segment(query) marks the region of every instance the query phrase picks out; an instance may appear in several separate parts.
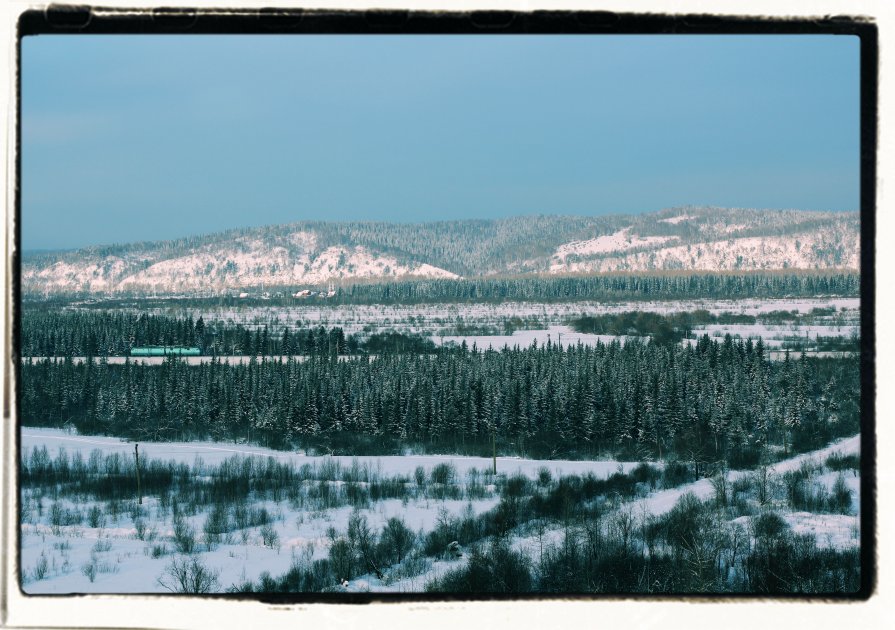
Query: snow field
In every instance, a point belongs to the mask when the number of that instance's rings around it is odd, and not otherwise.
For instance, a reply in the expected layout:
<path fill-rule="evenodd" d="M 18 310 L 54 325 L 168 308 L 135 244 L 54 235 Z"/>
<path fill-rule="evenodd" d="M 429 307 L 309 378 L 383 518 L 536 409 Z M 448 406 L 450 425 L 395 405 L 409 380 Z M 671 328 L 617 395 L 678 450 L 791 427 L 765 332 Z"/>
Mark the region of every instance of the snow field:
<path fill-rule="evenodd" d="M 412 476 L 419 465 L 428 473 L 439 464 L 452 464 L 461 478 L 472 468 L 483 472 L 492 468 L 492 458 L 454 455 L 354 456 L 314 456 L 299 452 L 279 451 L 256 446 L 218 442 L 141 442 L 139 446 L 141 457 L 194 464 L 198 458 L 207 465 L 217 465 L 234 455 L 265 457 L 272 457 L 280 462 L 288 462 L 298 467 L 306 464 L 317 468 L 336 463 L 342 471 L 356 465 L 382 476 Z M 98 448 L 104 453 L 117 452 L 133 458 L 134 443 L 120 438 L 100 436 L 82 436 L 57 429 L 21 427 L 21 447 L 23 452 L 44 445 L 54 456 L 60 447 L 70 452 L 81 451 L 85 456 L 92 450 Z M 564 460 L 540 460 L 498 456 L 497 461 L 497 473 L 511 475 L 519 472 L 534 480 L 541 468 L 547 468 L 554 476 L 592 473 L 601 478 L 618 471 L 628 472 L 640 462 Z"/>
<path fill-rule="evenodd" d="M 775 311 L 794 311 L 805 314 L 816 308 L 832 308 L 858 323 L 860 298 L 819 298 L 722 300 L 712 299 L 610 302 L 585 301 L 548 303 L 544 302 L 470 303 L 401 305 L 344 305 L 322 306 L 318 305 L 222 307 L 198 308 L 171 307 L 124 311 L 183 317 L 190 315 L 196 320 L 200 315 L 206 322 L 219 321 L 228 324 L 241 324 L 247 327 L 278 326 L 340 326 L 348 333 L 394 330 L 431 334 L 452 325 L 460 318 L 467 324 L 497 325 L 510 318 L 537 318 L 545 326 L 563 326 L 569 318 L 587 314 L 601 314 L 646 311 L 664 314 L 704 309 L 714 314 L 731 313 L 758 315 Z"/>
<path fill-rule="evenodd" d="M 577 333 L 568 326 L 569 319 L 581 316 L 641 311 L 666 314 L 704 309 L 714 314 L 733 313 L 760 317 L 773 311 L 795 311 L 803 316 L 818 308 L 833 308 L 835 314 L 815 317 L 811 321 L 780 324 L 713 324 L 694 327 L 693 334 L 721 337 L 727 334 L 741 338 L 762 339 L 769 348 L 779 348 L 792 341 L 810 345 L 817 342 L 818 337 L 848 338 L 860 332 L 860 300 L 856 298 L 804 298 L 800 299 L 728 300 L 689 300 L 605 303 L 599 302 L 411 305 L 363 305 L 218 308 L 191 309 L 183 308 L 155 308 L 147 312 L 168 316 L 202 318 L 207 322 L 220 322 L 229 326 L 241 325 L 251 329 L 267 326 L 278 332 L 283 327 L 340 327 L 348 334 L 365 335 L 386 332 L 428 335 L 436 345 L 463 344 L 480 348 L 529 347 L 535 340 L 540 345 L 549 342 L 567 347 L 581 343 L 587 346 L 619 340 L 622 344 L 631 337 Z M 515 318 L 525 322 L 536 322 L 536 328 L 518 329 L 511 334 L 500 334 L 506 323 Z M 487 330 L 486 334 L 455 334 L 460 329 L 469 327 Z M 207 357 L 187 358 L 191 362 L 203 362 Z"/>
<path fill-rule="evenodd" d="M 132 498 L 109 515 L 109 502 L 59 499 L 23 492 L 21 558 L 24 591 L 31 593 L 110 592 L 168 592 L 158 581 L 177 552 L 173 513 L 155 497 L 147 496 L 139 507 Z M 480 486 L 477 497 L 456 499 L 413 495 L 408 499 L 382 499 L 359 509 L 376 533 L 392 517 L 400 517 L 412 531 L 425 534 L 433 529 L 438 519 L 468 513 L 476 516 L 493 508 L 500 502 L 490 478 L 477 473 L 491 468 L 492 461 L 487 458 L 452 456 L 358 457 L 316 457 L 249 446 L 214 443 L 139 443 L 142 461 L 157 459 L 190 465 L 207 475 L 218 465 L 235 456 L 257 458 L 261 463 L 268 458 L 299 467 L 307 466 L 312 476 L 323 474 L 337 477 L 330 485 L 341 489 L 346 483 L 337 478 L 347 473 L 356 478 L 389 478 L 400 475 L 410 487 L 417 468 L 422 467 L 428 479 L 436 465 L 449 464 L 455 468 L 457 482 L 462 489 L 472 470 Z M 184 522 L 194 530 L 200 562 L 219 574 L 220 588 L 257 581 L 264 571 L 274 576 L 285 574 L 298 556 L 307 561 L 328 557 L 330 527 L 342 534 L 354 508 L 350 505 L 324 508 L 312 504 L 300 505 L 287 501 L 253 500 L 249 507 L 254 510 L 266 510 L 273 520 L 267 525 L 250 527 L 223 534 L 221 543 L 207 549 L 202 531 L 212 507 L 208 506 L 182 516 Z M 51 459 L 79 452 L 86 460 L 92 450 L 133 458 L 133 445 L 116 438 L 75 435 L 52 429 L 23 428 L 21 433 L 22 457 L 27 459 L 34 448 L 46 447 Z M 522 474 L 534 479 L 543 467 L 555 475 L 592 473 L 600 478 L 636 467 L 634 462 L 527 460 L 498 457 L 499 475 Z M 387 583 L 371 578 L 377 590 L 421 590 L 426 581 L 412 575 Z M 50 525 L 50 509 L 80 514 L 78 523 Z M 434 559 L 425 562 L 430 571 L 446 570 L 455 563 Z M 87 515 L 95 507 L 102 522 L 90 524 Z M 44 575 L 38 575 L 44 558 L 47 565 Z M 320 482 L 307 480 L 302 483 L 310 487 Z M 355 583 L 351 589 L 361 588 L 363 583 Z"/>

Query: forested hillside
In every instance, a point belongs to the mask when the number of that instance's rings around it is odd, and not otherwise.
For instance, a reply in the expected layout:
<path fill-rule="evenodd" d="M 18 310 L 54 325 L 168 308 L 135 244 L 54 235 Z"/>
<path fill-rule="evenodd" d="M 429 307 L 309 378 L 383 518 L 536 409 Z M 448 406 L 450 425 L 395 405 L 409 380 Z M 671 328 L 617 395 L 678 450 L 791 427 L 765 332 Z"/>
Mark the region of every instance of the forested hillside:
<path fill-rule="evenodd" d="M 43 252 L 23 255 L 22 280 L 25 294 L 76 293 L 224 293 L 241 288 L 291 289 L 328 283 L 351 284 L 359 280 L 378 281 L 400 278 L 448 278 L 522 274 L 558 274 L 684 270 L 702 272 L 795 269 L 858 269 L 860 250 L 858 213 L 753 210 L 685 207 L 644 215 L 595 217 L 546 215 L 488 220 L 470 220 L 421 223 L 348 222 L 344 223 L 310 222 L 236 230 L 169 241 L 99 246 L 64 252 Z"/>

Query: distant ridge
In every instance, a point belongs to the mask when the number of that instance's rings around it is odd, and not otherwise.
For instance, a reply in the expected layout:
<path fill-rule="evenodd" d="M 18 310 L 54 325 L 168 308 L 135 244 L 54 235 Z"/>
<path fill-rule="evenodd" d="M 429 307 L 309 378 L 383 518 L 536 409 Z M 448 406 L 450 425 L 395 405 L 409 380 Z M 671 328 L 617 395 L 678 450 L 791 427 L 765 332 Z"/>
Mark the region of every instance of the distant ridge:
<path fill-rule="evenodd" d="M 649 214 L 596 217 L 544 215 L 487 220 L 466 220 L 419 223 L 352 222 L 344 223 L 307 221 L 282 225 L 240 229 L 177 240 L 91 247 L 61 252 L 27 252 L 22 261 L 22 286 L 24 293 L 143 293 L 224 292 L 245 287 L 289 288 L 338 282 L 392 280 L 399 278 L 450 278 L 505 274 L 583 274 L 672 270 L 714 271 L 802 269 L 858 269 L 860 254 L 858 213 L 681 207 Z"/>

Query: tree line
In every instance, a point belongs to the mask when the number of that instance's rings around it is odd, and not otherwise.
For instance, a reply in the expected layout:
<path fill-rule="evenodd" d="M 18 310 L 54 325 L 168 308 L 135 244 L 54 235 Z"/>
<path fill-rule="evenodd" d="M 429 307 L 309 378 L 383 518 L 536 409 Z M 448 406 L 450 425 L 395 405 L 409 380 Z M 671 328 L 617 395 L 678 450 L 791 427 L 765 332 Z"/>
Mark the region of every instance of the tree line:
<path fill-rule="evenodd" d="M 761 341 L 715 341 L 705 336 L 690 348 L 632 341 L 562 349 L 554 345 L 484 351 L 464 345 L 427 354 L 389 354 L 340 360 L 328 354 L 312 355 L 307 361 L 254 359 L 238 366 L 212 361 L 194 366 L 172 357 L 159 366 L 111 365 L 102 360 L 27 361 L 22 365 L 19 400 L 23 425 L 74 426 L 83 433 L 102 433 L 144 440 L 207 439 L 245 441 L 280 448 L 310 447 L 321 452 L 398 453 L 410 448 L 429 452 L 502 453 L 544 457 L 590 457 L 609 454 L 627 458 L 678 457 L 701 465 L 723 459 L 733 465 L 756 463 L 763 455 L 813 449 L 836 437 L 858 432 L 860 373 L 857 358 L 789 358 L 770 362 Z"/>
<path fill-rule="evenodd" d="M 345 335 L 341 327 L 270 328 L 266 325 L 252 329 L 241 324 L 226 325 L 219 322 L 206 324 L 202 317 L 194 321 L 192 317 L 178 318 L 161 315 L 84 311 L 47 311 L 27 310 L 22 320 L 20 354 L 24 357 L 91 357 L 128 356 L 133 347 L 156 346 L 174 346 L 197 347 L 205 355 L 348 355 L 361 353 L 402 352 L 431 352 L 435 347 L 431 341 L 419 336 L 391 332 L 379 333 L 363 338 L 356 335 Z"/>
<path fill-rule="evenodd" d="M 131 305 L 136 297 L 146 306 L 242 306 L 249 305 L 276 306 L 300 304 L 320 305 L 367 304 L 403 304 L 524 301 L 561 302 L 589 300 L 610 301 L 811 297 L 820 295 L 841 296 L 860 296 L 860 274 L 851 272 L 829 273 L 810 271 L 780 273 L 712 273 L 668 272 L 635 275 L 492 277 L 457 279 L 416 279 L 350 284 L 336 287 L 336 296 L 289 297 L 296 287 L 287 287 L 278 297 L 276 289 L 267 288 L 273 295 L 262 297 L 259 290 L 242 299 L 230 294 L 207 297 L 175 298 L 152 298 L 142 294 L 122 292 L 111 298 L 98 299 L 86 292 L 76 292 L 66 296 L 48 296 L 26 293 L 26 299 L 44 308 L 65 306 L 73 300 L 91 298 L 93 302 L 82 304 L 86 308 L 113 308 Z"/>

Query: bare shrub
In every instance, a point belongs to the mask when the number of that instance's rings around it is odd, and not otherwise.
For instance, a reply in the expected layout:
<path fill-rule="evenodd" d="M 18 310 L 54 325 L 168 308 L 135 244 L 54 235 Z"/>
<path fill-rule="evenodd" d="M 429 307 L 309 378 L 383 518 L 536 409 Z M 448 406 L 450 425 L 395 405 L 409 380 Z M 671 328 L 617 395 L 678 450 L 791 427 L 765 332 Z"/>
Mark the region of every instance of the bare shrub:
<path fill-rule="evenodd" d="M 203 565 L 196 556 L 180 556 L 174 558 L 168 565 L 163 573 L 157 580 L 160 585 L 171 592 L 180 593 L 209 593 L 216 592 L 220 589 L 219 572 Z"/>
<path fill-rule="evenodd" d="M 146 535 L 146 523 L 142 518 L 138 518 L 134 520 L 135 531 L 136 537 L 140 540 L 144 540 Z"/>
<path fill-rule="evenodd" d="M 168 551 L 167 547 L 163 544 L 156 544 L 152 546 L 152 547 L 150 556 L 154 559 L 157 559 L 165 555 L 167 555 Z"/>
<path fill-rule="evenodd" d="M 95 555 L 91 555 L 91 560 L 83 565 L 82 564 L 81 571 L 88 579 L 92 584 L 95 580 L 96 576 L 98 572 L 97 560 Z"/>
<path fill-rule="evenodd" d="M 174 541 L 178 549 L 181 553 L 190 554 L 194 552 L 196 547 L 196 534 L 195 529 L 190 526 L 182 517 L 179 516 L 174 518 Z"/>
<path fill-rule="evenodd" d="M 280 544 L 279 536 L 272 525 L 267 523 L 261 527 L 260 532 L 264 546 L 273 549 L 277 549 L 279 552 Z"/>
<path fill-rule="evenodd" d="M 33 570 L 32 574 L 35 580 L 42 580 L 47 576 L 49 568 L 49 563 L 47 559 L 45 554 L 42 552 Z"/>
<path fill-rule="evenodd" d="M 106 523 L 106 520 L 101 509 L 98 505 L 92 505 L 87 513 L 87 522 L 90 527 L 95 529 L 104 527 Z"/>

